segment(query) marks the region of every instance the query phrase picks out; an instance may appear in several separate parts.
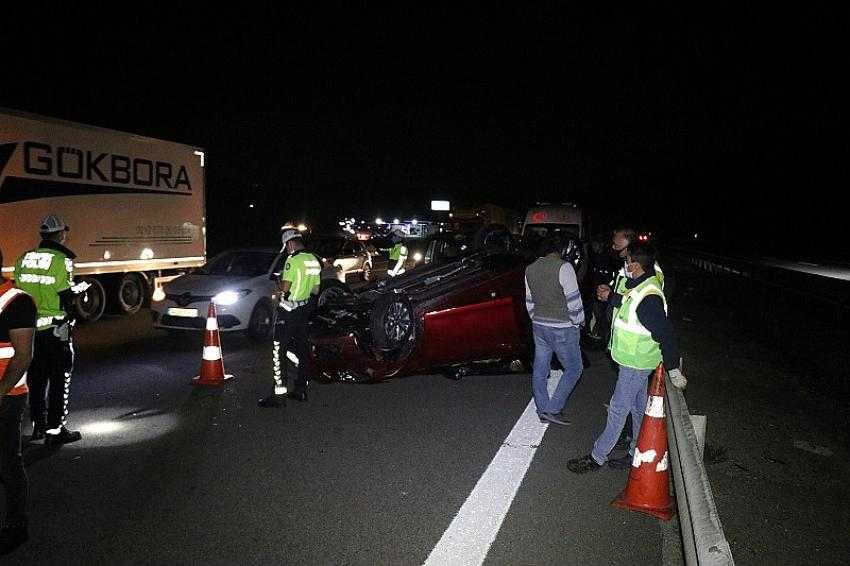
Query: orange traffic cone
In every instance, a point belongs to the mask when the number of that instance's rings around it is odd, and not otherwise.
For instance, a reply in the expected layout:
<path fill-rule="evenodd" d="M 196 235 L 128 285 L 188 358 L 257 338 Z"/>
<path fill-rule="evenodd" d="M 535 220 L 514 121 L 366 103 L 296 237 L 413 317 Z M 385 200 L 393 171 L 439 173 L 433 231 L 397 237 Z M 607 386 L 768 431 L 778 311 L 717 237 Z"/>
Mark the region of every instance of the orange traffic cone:
<path fill-rule="evenodd" d="M 195 385 L 215 386 L 220 385 L 226 380 L 234 377 L 229 374 L 225 374 L 222 356 L 215 304 L 211 301 L 209 305 L 206 329 L 204 334 L 203 353 L 199 376 L 195 377 L 192 382 Z"/>
<path fill-rule="evenodd" d="M 626 488 L 611 504 L 615 507 L 647 513 L 665 521 L 670 519 L 673 515 L 671 498 L 669 492 L 667 439 L 664 406 L 665 386 L 663 364 L 659 364 L 654 373 L 648 393 L 649 394 L 644 418 L 643 418 Z"/>

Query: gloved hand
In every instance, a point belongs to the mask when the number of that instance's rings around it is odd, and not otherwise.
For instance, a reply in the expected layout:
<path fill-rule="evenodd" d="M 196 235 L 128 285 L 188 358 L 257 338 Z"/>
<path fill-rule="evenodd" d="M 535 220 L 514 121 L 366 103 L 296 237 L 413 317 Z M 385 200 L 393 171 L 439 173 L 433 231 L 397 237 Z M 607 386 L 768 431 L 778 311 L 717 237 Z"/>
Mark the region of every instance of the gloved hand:
<path fill-rule="evenodd" d="M 687 380 L 684 374 L 678 369 L 669 370 L 668 374 L 673 385 L 679 389 L 684 389 L 687 384 Z"/>

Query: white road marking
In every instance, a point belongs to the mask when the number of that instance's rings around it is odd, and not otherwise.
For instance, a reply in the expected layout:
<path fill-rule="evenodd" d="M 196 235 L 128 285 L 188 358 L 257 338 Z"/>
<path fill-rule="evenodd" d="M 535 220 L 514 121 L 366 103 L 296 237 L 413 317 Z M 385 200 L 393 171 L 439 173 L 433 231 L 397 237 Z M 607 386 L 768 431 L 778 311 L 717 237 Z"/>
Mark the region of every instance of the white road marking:
<path fill-rule="evenodd" d="M 483 563 L 548 427 L 548 423 L 540 423 L 533 398 L 527 406 L 490 464 L 425 562 L 426 566 L 458 565 L 469 566 Z M 548 388 L 551 395 L 563 372 L 551 371 Z"/>

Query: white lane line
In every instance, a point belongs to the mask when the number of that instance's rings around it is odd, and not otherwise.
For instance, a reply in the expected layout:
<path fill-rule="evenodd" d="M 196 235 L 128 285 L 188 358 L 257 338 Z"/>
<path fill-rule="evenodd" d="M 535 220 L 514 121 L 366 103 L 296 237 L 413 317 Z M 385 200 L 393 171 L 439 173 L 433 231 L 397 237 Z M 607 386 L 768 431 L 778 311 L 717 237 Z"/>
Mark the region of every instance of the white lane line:
<path fill-rule="evenodd" d="M 526 407 L 494 458 L 425 562 L 425 566 L 450 565 L 479 565 L 483 563 L 507 513 L 547 429 L 548 424 L 540 423 L 533 398 Z M 563 372 L 551 371 L 548 386 L 551 395 Z"/>

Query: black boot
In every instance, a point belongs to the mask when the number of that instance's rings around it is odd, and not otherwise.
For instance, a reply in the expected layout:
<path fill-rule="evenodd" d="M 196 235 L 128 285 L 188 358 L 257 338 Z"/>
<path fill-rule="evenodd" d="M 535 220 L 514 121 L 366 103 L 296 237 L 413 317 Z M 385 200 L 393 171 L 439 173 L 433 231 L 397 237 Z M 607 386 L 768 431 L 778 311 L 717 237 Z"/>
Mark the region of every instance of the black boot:
<path fill-rule="evenodd" d="M 295 400 L 300 402 L 304 402 L 308 401 L 308 398 L 306 390 L 295 390 L 290 394 L 291 398 L 295 399 Z"/>
<path fill-rule="evenodd" d="M 279 394 L 271 394 L 267 396 L 258 400 L 257 405 L 263 408 L 270 408 L 285 407 L 285 395 Z"/>
<path fill-rule="evenodd" d="M 45 434 L 45 446 L 49 447 L 53 447 L 78 441 L 81 439 L 81 433 L 78 431 L 69 431 L 66 427 L 62 426 L 59 433 L 55 434 Z"/>
<path fill-rule="evenodd" d="M 5 555 L 10 553 L 28 540 L 28 528 L 27 519 L 7 524 L 0 530 L 0 555 Z"/>
<path fill-rule="evenodd" d="M 33 423 L 33 431 L 28 441 L 30 442 L 34 442 L 42 440 L 45 438 L 46 426 L 42 424 Z"/>

